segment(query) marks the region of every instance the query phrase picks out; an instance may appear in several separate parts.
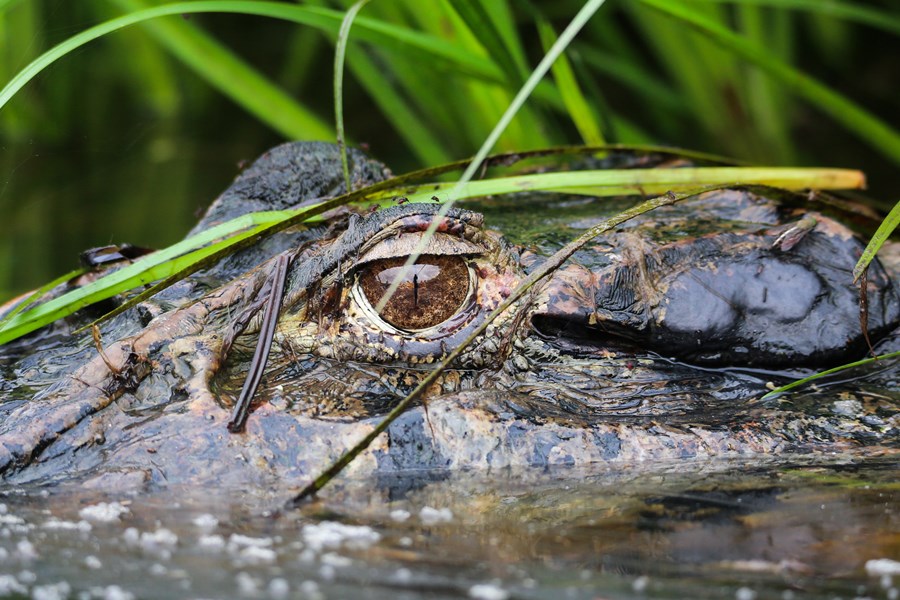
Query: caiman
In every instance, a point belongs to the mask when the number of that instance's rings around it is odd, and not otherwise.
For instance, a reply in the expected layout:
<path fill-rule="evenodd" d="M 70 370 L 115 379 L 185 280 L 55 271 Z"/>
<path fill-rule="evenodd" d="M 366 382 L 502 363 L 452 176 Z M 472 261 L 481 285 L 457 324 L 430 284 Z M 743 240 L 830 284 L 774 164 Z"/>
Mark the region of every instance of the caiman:
<path fill-rule="evenodd" d="M 771 386 L 799 373 L 865 357 L 870 341 L 878 352 L 897 349 L 900 308 L 895 265 L 873 261 L 867 277 L 867 337 L 860 326 L 860 292 L 850 274 L 864 246 L 855 233 L 797 194 L 762 187 L 715 190 L 633 220 L 594 240 L 494 321 L 426 392 L 422 402 L 402 415 L 348 470 L 358 475 L 521 466 L 569 465 L 818 452 L 893 453 L 898 447 L 900 416 L 896 363 L 883 361 L 848 385 L 808 388 L 802 393 L 762 399 Z M 104 487 L 170 483 L 299 486 L 359 440 L 545 259 L 549 244 L 514 245 L 471 210 L 456 208 L 439 218 L 437 204 L 401 203 L 376 211 L 334 210 L 323 223 L 286 230 L 189 277 L 101 326 L 101 353 L 90 333 L 71 335 L 106 307 L 93 307 L 0 348 L 0 474 L 10 483 L 80 479 Z M 251 211 L 300 207 L 345 191 L 337 147 L 320 143 L 290 143 L 272 149 L 243 172 L 213 204 L 192 234 Z M 279 257 L 289 266 L 269 359 L 244 432 L 232 434 L 225 428 L 254 350 Z M 435 235 L 380 315 L 374 308 L 434 219 L 441 219 Z M 352 182 L 357 187 L 387 178 L 387 168 L 355 150 L 350 154 Z M 654 156 L 613 155 L 605 164 L 672 165 L 665 153 Z M 121 263 L 110 259 L 94 268 L 110 269 Z"/>

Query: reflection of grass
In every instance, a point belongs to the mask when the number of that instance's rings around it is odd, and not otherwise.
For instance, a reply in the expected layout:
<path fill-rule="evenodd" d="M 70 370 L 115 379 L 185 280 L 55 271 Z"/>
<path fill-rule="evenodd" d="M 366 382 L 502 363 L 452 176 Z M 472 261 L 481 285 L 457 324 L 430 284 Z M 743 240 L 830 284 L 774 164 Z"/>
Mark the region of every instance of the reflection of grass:
<path fill-rule="evenodd" d="M 871 357 L 834 367 L 795 381 L 775 389 L 763 396 L 763 400 L 767 399 L 827 376 L 854 368 L 873 364 L 879 361 L 891 360 L 900 357 L 900 351 Z"/>
<path fill-rule="evenodd" d="M 869 469 L 863 475 L 853 472 L 843 473 L 837 472 L 833 469 L 805 468 L 790 469 L 784 472 L 785 478 L 814 482 L 819 485 L 830 486 L 835 486 L 846 489 L 862 489 L 869 490 L 873 493 L 880 492 L 895 492 L 900 491 L 900 482 L 894 480 L 896 464 L 890 463 L 887 470 L 882 475 L 890 480 L 879 480 L 880 471 Z"/>

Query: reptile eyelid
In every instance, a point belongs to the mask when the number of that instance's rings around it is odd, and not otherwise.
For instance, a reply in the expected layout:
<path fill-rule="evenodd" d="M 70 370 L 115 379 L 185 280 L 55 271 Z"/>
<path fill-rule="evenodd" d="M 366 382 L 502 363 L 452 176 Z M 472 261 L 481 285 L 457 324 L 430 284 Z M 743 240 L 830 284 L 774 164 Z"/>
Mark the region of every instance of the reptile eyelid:
<path fill-rule="evenodd" d="M 362 255 L 356 262 L 358 267 L 377 260 L 407 257 L 413 253 L 423 236 L 424 232 L 416 232 L 412 233 L 403 233 L 383 239 Z M 485 253 L 486 249 L 481 245 L 461 237 L 440 232 L 436 232 L 420 252 L 421 255 L 449 256 L 454 255 L 477 255 Z"/>

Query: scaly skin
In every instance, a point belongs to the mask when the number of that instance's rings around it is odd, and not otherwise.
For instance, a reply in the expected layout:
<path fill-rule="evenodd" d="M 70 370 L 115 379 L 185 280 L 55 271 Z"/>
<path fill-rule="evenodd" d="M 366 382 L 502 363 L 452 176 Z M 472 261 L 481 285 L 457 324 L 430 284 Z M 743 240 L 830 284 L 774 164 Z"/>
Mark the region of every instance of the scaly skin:
<path fill-rule="evenodd" d="M 890 366 L 854 388 L 761 402 L 766 375 L 712 368 L 719 365 L 779 367 L 836 363 L 865 353 L 857 318 L 856 291 L 846 278 L 862 247 L 844 225 L 755 191 L 725 190 L 662 211 L 596 241 L 493 323 L 426 394 L 426 405 L 412 409 L 350 467 L 350 473 L 366 474 L 428 468 L 453 469 L 527 465 L 613 463 L 676 458 L 834 451 L 864 454 L 897 452 L 898 394 L 888 392 L 897 370 Z M 435 218 L 435 205 L 403 205 L 364 216 L 336 214 L 326 226 L 283 234 L 188 279 L 104 327 L 105 357 L 98 354 L 89 339 L 67 337 L 65 324 L 0 350 L 0 388 L 8 394 L 0 409 L 0 472 L 10 482 L 80 478 L 102 487 L 179 483 L 300 486 L 371 430 L 379 418 L 490 313 L 543 258 L 486 229 L 480 214 L 454 209 L 442 221 L 430 253 L 465 261 L 470 292 L 451 319 L 414 333 L 389 325 L 376 316 L 359 283 L 364 272 L 403 252 Z M 291 206 L 339 192 L 336 152 L 329 145 L 284 145 L 262 157 L 214 205 L 198 230 L 251 209 Z M 255 344 L 276 255 L 289 252 L 292 264 L 266 377 L 244 434 L 230 435 L 225 426 Z M 875 263 L 869 275 L 870 336 L 895 345 L 900 306 L 891 274 Z M 387 171 L 357 154 L 355 179 L 372 182 Z M 296 191 L 307 169 L 316 172 L 309 192 Z M 702 216 L 684 236 L 684 216 Z"/>

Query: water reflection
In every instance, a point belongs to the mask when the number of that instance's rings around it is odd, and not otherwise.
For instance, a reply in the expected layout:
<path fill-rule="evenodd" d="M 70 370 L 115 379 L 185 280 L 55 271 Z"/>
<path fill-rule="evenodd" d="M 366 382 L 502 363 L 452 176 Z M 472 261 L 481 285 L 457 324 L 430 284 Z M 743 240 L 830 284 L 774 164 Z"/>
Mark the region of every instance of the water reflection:
<path fill-rule="evenodd" d="M 748 463 L 693 461 L 592 470 L 535 470 L 453 474 L 446 478 L 425 477 L 419 486 L 410 484 L 418 475 L 394 479 L 342 481 L 300 512 L 283 513 L 278 509 L 291 490 L 159 490 L 110 496 L 71 487 L 5 490 L 1 499 L 6 508 L 0 518 L 0 584 L 6 592 L 35 593 L 35 588 L 65 584 L 73 596 L 155 597 L 496 598 L 756 597 L 773 598 L 891 597 L 897 592 L 891 577 L 865 573 L 871 559 L 900 559 L 899 464 L 893 459 L 861 460 L 831 459 L 825 464 Z"/>

